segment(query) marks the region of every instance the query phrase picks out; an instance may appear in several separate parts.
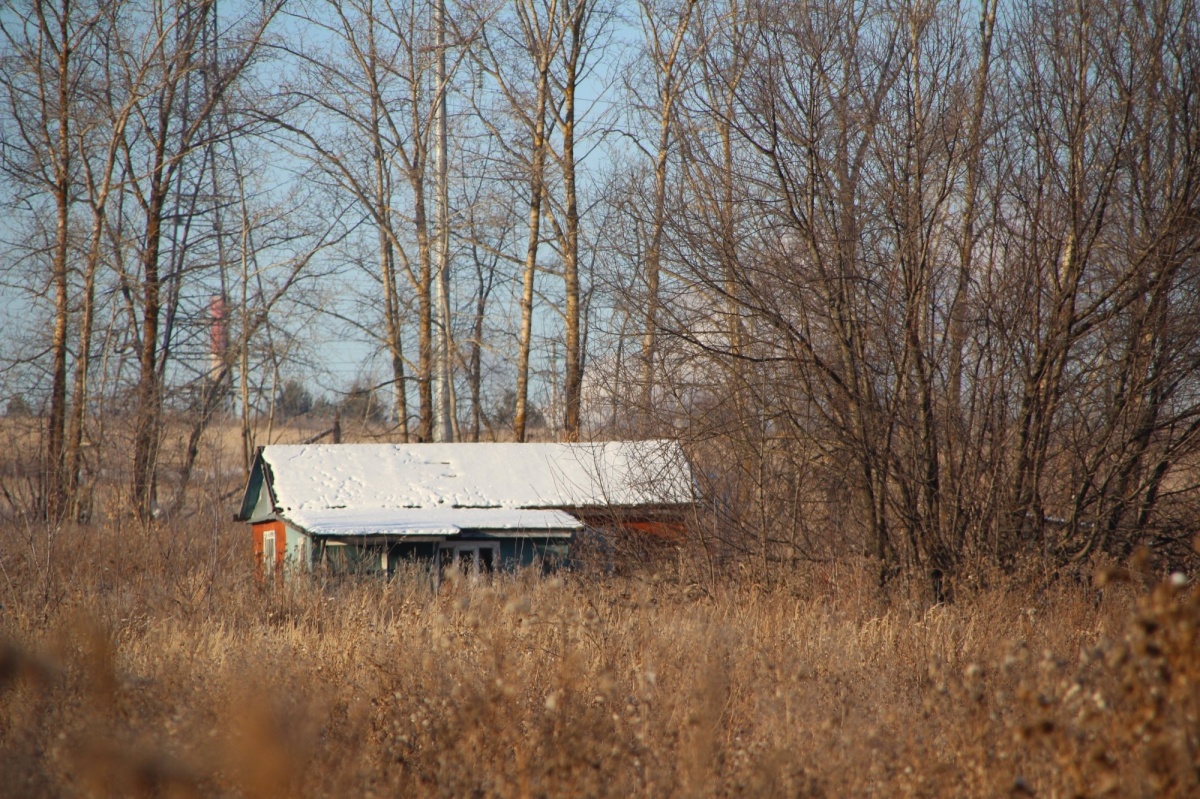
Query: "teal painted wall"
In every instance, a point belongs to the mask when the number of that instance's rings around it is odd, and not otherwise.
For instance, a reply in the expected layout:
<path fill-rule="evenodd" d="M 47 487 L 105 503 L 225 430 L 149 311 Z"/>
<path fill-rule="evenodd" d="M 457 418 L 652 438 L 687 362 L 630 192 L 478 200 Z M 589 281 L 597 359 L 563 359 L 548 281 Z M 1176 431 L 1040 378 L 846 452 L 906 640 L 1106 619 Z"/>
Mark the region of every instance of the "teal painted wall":
<path fill-rule="evenodd" d="M 500 547 L 501 567 L 510 570 L 540 564 L 546 569 L 552 569 L 566 560 L 569 548 L 568 539 L 530 539 L 499 539 Z"/>
<path fill-rule="evenodd" d="M 285 545 L 284 564 L 285 574 L 303 573 L 312 571 L 312 542 L 309 536 L 285 522 Z"/>
<path fill-rule="evenodd" d="M 383 569 L 382 557 L 384 545 L 356 546 L 349 544 L 343 546 L 312 541 L 289 526 L 287 542 L 288 560 L 296 570 L 311 571 L 317 564 L 332 574 L 345 574 L 382 575 Z M 457 543 L 481 542 L 496 543 L 499 547 L 498 570 L 509 571 L 540 564 L 544 570 L 549 571 L 565 563 L 569 553 L 569 541 L 565 539 L 528 538 L 516 539 L 477 536 L 452 539 Z M 438 558 L 439 542 L 397 542 L 387 545 L 389 575 L 404 564 L 426 568 Z M 300 539 L 307 540 L 308 548 L 304 549 Z M 298 540 L 293 544 L 293 532 Z"/>

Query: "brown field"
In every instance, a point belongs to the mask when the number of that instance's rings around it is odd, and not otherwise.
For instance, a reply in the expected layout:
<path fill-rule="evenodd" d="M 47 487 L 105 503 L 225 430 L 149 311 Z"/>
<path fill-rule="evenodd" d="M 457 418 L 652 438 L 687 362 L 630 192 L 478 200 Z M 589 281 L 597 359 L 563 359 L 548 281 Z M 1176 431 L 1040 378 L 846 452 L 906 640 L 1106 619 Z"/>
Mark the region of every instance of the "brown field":
<path fill-rule="evenodd" d="M 153 528 L 8 529 L 0 551 L 0 793 L 11 796 L 413 796 L 480 797 L 911 796 L 1195 796 L 1200 788 L 1200 653 L 1196 636 L 1200 604 L 1196 591 L 1116 569 L 1104 585 L 1028 574 L 962 586 L 953 604 L 930 607 L 899 582 L 884 595 L 855 565 L 821 566 L 786 573 L 733 575 L 714 584 L 693 583 L 685 557 L 633 576 L 505 576 L 485 585 L 449 584 L 437 595 L 414 573 L 391 582 L 265 588 L 254 583 L 248 562 L 248 533 L 215 509 Z"/>

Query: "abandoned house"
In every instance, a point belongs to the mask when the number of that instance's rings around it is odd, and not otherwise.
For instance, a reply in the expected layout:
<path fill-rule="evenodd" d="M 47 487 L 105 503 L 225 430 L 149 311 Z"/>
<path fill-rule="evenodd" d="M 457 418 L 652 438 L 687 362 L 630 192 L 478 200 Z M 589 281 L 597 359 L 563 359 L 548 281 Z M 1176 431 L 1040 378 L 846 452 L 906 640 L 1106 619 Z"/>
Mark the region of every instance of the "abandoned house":
<path fill-rule="evenodd" d="M 272 445 L 258 449 L 237 519 L 253 524 L 254 554 L 264 576 L 292 575 L 320 568 L 332 573 L 371 572 L 389 574 L 404 560 L 457 568 L 473 573 L 538 564 L 549 565 L 567 558 L 572 538 L 598 530 L 610 534 L 676 538 L 684 534 L 685 514 L 693 499 L 692 473 L 677 441 L 654 440 L 598 443 L 520 443 Z"/>

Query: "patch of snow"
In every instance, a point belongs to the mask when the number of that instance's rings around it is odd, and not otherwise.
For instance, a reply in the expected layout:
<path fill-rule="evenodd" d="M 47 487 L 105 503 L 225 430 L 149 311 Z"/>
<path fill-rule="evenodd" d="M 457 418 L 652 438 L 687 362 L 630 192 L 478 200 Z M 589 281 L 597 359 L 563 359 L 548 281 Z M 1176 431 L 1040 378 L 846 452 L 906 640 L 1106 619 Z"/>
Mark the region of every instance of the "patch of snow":
<path fill-rule="evenodd" d="M 580 529 L 584 526 L 570 514 L 555 510 L 507 509 L 471 509 L 438 507 L 434 508 L 338 508 L 314 510 L 295 510 L 284 513 L 287 520 L 315 535 L 412 535 L 451 536 L 467 530 L 487 532 L 509 530 L 567 531 Z"/>
<path fill-rule="evenodd" d="M 276 502 L 284 515 L 300 523 L 294 514 L 343 508 L 363 513 L 367 519 L 383 520 L 371 509 L 425 508 L 542 508 L 682 504 L 692 501 L 690 470 L 677 441 L 636 441 L 589 444 L 512 444 L 508 443 L 303 445 L 274 445 L 263 448 L 263 459 L 271 469 Z"/>

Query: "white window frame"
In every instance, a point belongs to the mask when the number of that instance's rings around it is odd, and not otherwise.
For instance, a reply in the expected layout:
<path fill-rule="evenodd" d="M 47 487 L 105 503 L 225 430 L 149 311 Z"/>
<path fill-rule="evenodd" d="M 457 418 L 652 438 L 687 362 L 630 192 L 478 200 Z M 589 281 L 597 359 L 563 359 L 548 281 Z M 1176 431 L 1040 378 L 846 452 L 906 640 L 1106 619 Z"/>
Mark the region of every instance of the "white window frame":
<path fill-rule="evenodd" d="M 270 577 L 274 576 L 276 564 L 276 530 L 264 530 L 263 535 L 263 548 L 264 572 L 265 576 Z"/>
<path fill-rule="evenodd" d="M 443 542 L 439 545 L 438 563 L 440 573 L 441 565 L 441 552 L 452 551 L 452 560 L 456 565 L 468 552 L 472 553 L 470 565 L 467 576 L 472 579 L 477 579 L 484 573 L 481 567 L 481 552 L 485 549 L 492 551 L 492 572 L 499 570 L 500 562 L 500 545 L 498 541 L 479 540 Z"/>

